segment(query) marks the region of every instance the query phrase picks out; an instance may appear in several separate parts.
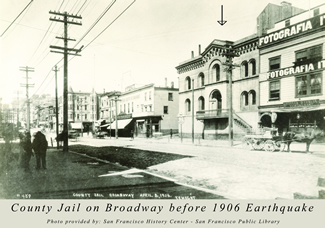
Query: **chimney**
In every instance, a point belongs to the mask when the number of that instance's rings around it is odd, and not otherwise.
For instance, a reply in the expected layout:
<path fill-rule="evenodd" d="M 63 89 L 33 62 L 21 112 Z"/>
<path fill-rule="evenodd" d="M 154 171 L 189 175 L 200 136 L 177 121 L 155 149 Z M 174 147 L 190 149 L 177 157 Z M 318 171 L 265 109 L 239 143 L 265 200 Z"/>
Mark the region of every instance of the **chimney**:
<path fill-rule="evenodd" d="M 284 1 L 282 3 L 281 1 L 282 11 L 282 20 L 283 20 L 292 16 L 292 4 L 288 2 Z"/>
<path fill-rule="evenodd" d="M 192 51 L 191 54 L 191 58 L 194 58 L 194 51 Z"/>
<path fill-rule="evenodd" d="M 172 80 L 171 84 L 171 88 L 174 88 L 174 82 Z"/>
<path fill-rule="evenodd" d="M 167 78 L 165 76 L 165 87 L 169 87 L 167 85 Z"/>
<path fill-rule="evenodd" d="M 199 43 L 199 56 L 201 53 L 201 45 Z"/>

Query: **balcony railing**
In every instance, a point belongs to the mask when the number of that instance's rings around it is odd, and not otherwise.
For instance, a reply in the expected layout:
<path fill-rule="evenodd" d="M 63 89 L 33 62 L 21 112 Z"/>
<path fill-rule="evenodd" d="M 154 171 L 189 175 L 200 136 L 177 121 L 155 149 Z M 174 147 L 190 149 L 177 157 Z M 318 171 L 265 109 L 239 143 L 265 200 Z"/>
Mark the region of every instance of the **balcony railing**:
<path fill-rule="evenodd" d="M 197 111 L 196 114 L 196 119 L 201 120 L 206 119 L 223 118 L 227 118 L 229 115 L 229 109 L 217 109 L 215 110 L 205 110 Z"/>

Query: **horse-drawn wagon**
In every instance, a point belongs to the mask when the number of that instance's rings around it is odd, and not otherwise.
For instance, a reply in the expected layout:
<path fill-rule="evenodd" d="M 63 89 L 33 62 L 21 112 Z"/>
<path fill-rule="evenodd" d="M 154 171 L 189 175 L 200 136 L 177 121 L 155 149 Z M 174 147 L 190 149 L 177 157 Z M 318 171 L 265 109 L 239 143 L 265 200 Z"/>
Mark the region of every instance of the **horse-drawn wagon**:
<path fill-rule="evenodd" d="M 283 151 L 287 148 L 288 153 L 290 150 L 290 144 L 293 142 L 299 142 L 306 143 L 306 152 L 309 152 L 309 148 L 311 143 L 316 137 L 315 130 L 308 131 L 302 132 L 304 131 L 298 132 L 285 132 L 280 135 L 276 135 L 277 129 L 275 128 L 266 128 L 264 134 L 250 135 L 245 135 L 242 141 L 243 147 L 247 149 L 262 150 L 272 152 L 276 150 Z"/>

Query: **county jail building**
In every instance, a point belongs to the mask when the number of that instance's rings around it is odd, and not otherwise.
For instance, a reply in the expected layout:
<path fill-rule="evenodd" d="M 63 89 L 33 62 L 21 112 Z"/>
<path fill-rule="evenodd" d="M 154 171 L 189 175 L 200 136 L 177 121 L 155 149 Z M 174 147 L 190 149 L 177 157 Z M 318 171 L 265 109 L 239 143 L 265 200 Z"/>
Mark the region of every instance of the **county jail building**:
<path fill-rule="evenodd" d="M 202 52 L 200 47 L 197 55 L 192 51 L 191 58 L 180 63 L 176 68 L 179 75 L 179 117 L 183 136 L 192 137 L 194 131 L 194 138 L 213 139 L 227 139 L 229 135 L 229 121 L 230 100 L 232 96 L 233 126 L 234 139 L 240 139 L 247 134 L 260 134 L 263 127 L 278 127 L 280 132 L 286 130 L 297 121 L 294 116 L 305 120 L 305 124 L 322 125 L 324 121 L 323 106 L 324 101 L 323 90 L 323 76 L 324 30 L 323 23 L 324 5 L 308 10 L 299 9 L 284 1 L 280 5 L 268 4 L 257 18 L 256 33 L 236 41 L 214 40 Z M 224 55 L 228 46 L 238 55 L 233 58 L 232 77 L 232 92 L 230 92 L 227 59 Z"/>
<path fill-rule="evenodd" d="M 165 86 L 156 86 L 154 83 L 142 86 L 131 85 L 126 88 L 124 92 L 110 92 L 102 94 L 100 100 L 100 118 L 101 125 L 99 126 L 101 131 L 107 132 L 107 135 L 115 136 L 116 122 L 117 120 L 118 136 L 125 137 L 130 137 L 132 131 L 134 137 L 152 137 L 156 135 L 168 135 L 172 129 L 172 133 L 178 133 L 178 121 L 177 117 L 178 111 L 178 88 L 174 88 L 174 84 L 173 81 L 169 87 L 167 84 L 167 79 L 165 79 Z"/>
<path fill-rule="evenodd" d="M 259 118 L 261 126 L 276 127 L 280 133 L 290 131 L 305 131 L 310 132 L 315 129 L 325 130 L 325 111 L 324 76 L 325 62 L 324 58 L 325 50 L 325 4 L 324 4 L 275 23 L 274 29 L 270 29 L 259 38 L 260 62 L 260 95 Z"/>

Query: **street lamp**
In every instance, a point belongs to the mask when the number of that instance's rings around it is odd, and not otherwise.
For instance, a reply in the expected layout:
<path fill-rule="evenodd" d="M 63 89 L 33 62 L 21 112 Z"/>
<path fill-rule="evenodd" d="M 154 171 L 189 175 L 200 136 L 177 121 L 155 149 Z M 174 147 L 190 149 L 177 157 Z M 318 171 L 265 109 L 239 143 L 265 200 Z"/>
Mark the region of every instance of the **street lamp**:
<path fill-rule="evenodd" d="M 184 117 L 182 113 L 181 112 L 178 116 L 178 121 L 180 125 L 181 138 L 181 142 L 183 142 L 182 131 L 182 125 L 184 122 Z"/>

